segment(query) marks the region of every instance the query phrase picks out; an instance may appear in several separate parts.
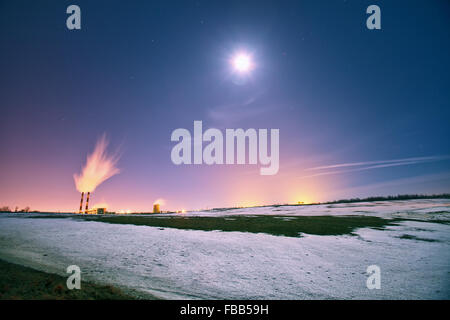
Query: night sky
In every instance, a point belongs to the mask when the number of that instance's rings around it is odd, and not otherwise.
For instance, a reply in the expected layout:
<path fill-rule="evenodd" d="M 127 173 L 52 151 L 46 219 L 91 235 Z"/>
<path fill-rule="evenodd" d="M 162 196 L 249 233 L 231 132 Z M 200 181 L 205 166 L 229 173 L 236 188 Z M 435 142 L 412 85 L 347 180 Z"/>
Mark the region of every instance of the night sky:
<path fill-rule="evenodd" d="M 73 211 L 78 209 L 79 194 L 74 185 L 73 174 L 79 172 L 99 137 L 106 132 L 111 151 L 120 150 L 121 157 L 118 163 L 121 173 L 104 182 L 92 193 L 91 204 L 106 203 L 113 210 L 149 211 L 157 198 L 165 199 L 164 210 L 196 209 L 217 207 L 322 201 L 365 196 L 413 193 L 441 193 L 450 191 L 450 1 L 80 1 L 0 1 L 0 206 L 29 206 L 36 210 Z M 172 130 L 184 127 L 193 133 L 193 120 L 203 120 L 203 128 L 275 128 L 280 129 L 280 171 L 274 176 L 260 176 L 259 165 L 174 165 L 169 155 L 175 143 L 170 141 Z M 242 50 L 252 54 L 255 67 L 244 81 L 237 81 L 230 64 L 232 55 Z M 73 3 L 81 7 L 81 30 L 67 30 L 65 9 Z M 366 8 L 373 3 L 381 7 L 381 30 L 368 30 Z"/>

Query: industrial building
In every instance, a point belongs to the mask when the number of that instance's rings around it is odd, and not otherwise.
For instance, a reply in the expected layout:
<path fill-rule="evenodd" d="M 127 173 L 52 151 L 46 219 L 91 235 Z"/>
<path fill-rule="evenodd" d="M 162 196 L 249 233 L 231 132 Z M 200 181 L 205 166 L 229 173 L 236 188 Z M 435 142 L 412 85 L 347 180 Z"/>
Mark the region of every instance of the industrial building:
<path fill-rule="evenodd" d="M 106 212 L 106 208 L 92 208 L 94 209 L 90 209 L 85 212 L 87 214 L 105 214 Z"/>
<path fill-rule="evenodd" d="M 106 208 L 97 208 L 89 209 L 89 204 L 90 192 L 87 192 L 86 204 L 85 207 L 84 214 L 106 214 Z M 79 212 L 81 215 L 83 212 L 83 204 L 84 192 L 82 192 L 81 195 L 81 199 L 80 203 Z"/>

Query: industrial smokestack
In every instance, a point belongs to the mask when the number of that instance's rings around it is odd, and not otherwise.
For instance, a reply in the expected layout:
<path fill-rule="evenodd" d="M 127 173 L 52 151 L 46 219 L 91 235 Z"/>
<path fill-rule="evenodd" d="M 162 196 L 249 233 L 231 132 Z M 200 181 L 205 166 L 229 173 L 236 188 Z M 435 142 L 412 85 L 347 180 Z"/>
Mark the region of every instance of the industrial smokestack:
<path fill-rule="evenodd" d="M 87 194 L 86 203 L 85 212 L 87 215 L 88 211 L 88 207 L 89 203 L 90 192 L 88 192 Z"/>
<path fill-rule="evenodd" d="M 79 212 L 81 214 L 83 212 L 82 209 L 84 194 L 84 192 L 82 192 L 81 195 L 81 199 L 80 203 Z"/>

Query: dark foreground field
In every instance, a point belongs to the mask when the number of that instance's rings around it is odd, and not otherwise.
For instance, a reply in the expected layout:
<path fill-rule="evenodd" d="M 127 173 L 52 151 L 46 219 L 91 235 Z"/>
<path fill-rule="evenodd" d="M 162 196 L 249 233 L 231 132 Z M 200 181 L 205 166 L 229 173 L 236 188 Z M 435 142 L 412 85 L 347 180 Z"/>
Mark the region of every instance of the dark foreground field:
<path fill-rule="evenodd" d="M 67 289 L 66 282 L 67 278 L 54 274 L 50 274 L 0 260 L 0 299 L 5 300 L 96 300 L 135 299 L 124 293 L 119 289 L 115 287 L 107 285 L 98 285 L 82 281 L 80 290 L 71 290 Z"/>
<path fill-rule="evenodd" d="M 207 217 L 163 216 L 134 216 L 82 216 L 83 219 L 111 223 L 140 225 L 181 229 L 210 231 L 214 230 L 259 233 L 264 233 L 281 236 L 298 237 L 303 233 L 318 235 L 339 235 L 352 234 L 353 231 L 359 228 L 376 228 L 380 229 L 397 223 L 401 220 L 395 219 L 385 219 L 377 217 L 363 216 L 342 216 L 338 217 L 332 216 L 266 216 L 262 215 L 244 216 Z"/>

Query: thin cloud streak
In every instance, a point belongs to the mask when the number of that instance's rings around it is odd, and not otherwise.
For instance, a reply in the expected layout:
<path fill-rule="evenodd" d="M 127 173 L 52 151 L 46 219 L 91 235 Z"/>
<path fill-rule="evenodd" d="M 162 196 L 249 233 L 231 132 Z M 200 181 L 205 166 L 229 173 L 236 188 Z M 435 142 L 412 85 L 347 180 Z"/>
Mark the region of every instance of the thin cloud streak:
<path fill-rule="evenodd" d="M 400 159 L 395 160 L 375 161 L 360 162 L 340 164 L 319 167 L 309 168 L 304 171 L 321 170 L 326 169 L 347 167 L 356 166 L 361 166 L 366 165 L 366 166 L 359 168 L 344 170 L 327 171 L 300 177 L 301 178 L 307 178 L 319 176 L 339 174 L 351 172 L 356 172 L 374 169 L 391 167 L 400 166 L 410 165 L 440 161 L 450 159 L 450 156 L 431 156 L 427 157 L 420 157 Z"/>
<path fill-rule="evenodd" d="M 216 124 L 221 126 L 226 125 L 230 125 L 239 121 L 261 115 L 268 112 L 275 110 L 275 106 L 262 105 L 258 102 L 263 94 L 263 92 L 259 92 L 244 100 L 233 103 L 225 104 L 213 107 L 208 111 L 208 118 Z"/>
<path fill-rule="evenodd" d="M 426 157 L 416 157 L 399 159 L 389 160 L 368 161 L 364 162 L 360 162 L 346 163 L 329 165 L 325 166 L 321 166 L 305 169 L 305 171 L 319 170 L 346 167 L 369 165 L 396 163 L 408 162 L 415 161 L 419 162 L 438 161 L 448 159 L 450 158 L 450 156 L 428 156 Z"/>

